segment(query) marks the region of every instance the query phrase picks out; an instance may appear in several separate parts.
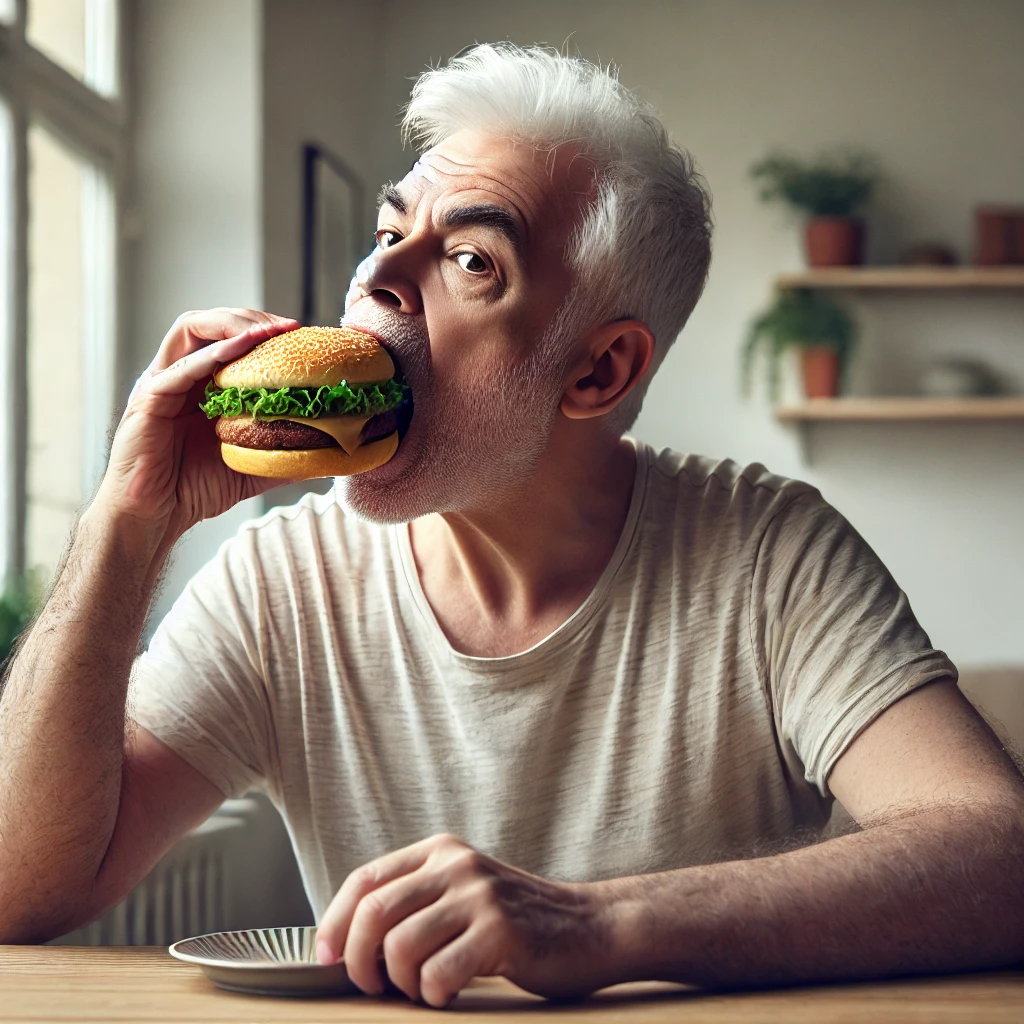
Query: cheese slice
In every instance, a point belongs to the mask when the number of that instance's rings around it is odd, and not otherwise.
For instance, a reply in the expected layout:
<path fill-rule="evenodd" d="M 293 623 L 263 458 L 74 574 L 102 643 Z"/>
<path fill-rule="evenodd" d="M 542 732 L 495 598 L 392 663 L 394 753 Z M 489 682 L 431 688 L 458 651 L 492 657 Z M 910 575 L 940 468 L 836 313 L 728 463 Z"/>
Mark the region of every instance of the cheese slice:
<path fill-rule="evenodd" d="M 361 417 L 350 415 L 322 416 L 313 418 L 304 418 L 286 415 L 259 416 L 260 420 L 268 421 L 275 420 L 286 420 L 314 427 L 333 437 L 337 442 L 350 456 L 360 447 L 360 436 L 363 428 L 370 417 Z"/>

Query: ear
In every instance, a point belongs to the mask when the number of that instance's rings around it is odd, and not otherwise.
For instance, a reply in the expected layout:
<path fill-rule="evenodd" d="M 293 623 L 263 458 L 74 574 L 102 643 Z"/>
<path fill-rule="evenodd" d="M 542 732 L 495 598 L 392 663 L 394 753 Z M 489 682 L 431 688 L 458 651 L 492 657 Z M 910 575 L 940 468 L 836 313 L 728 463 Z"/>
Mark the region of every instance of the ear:
<path fill-rule="evenodd" d="M 560 403 L 560 410 L 568 419 L 587 419 L 605 415 L 618 405 L 641 380 L 649 368 L 654 352 L 654 339 L 649 327 L 637 320 L 620 320 L 605 324 L 591 332 L 583 341 L 582 348 L 586 354 L 572 370 L 569 385 Z"/>

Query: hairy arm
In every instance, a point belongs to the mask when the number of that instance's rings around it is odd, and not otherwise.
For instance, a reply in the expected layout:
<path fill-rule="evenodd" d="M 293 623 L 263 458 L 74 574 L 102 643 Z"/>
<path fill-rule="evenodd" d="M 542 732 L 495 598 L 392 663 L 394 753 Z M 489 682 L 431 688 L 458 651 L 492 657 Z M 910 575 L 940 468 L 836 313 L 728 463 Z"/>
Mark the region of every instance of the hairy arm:
<path fill-rule="evenodd" d="M 14 655 L 0 700 L 0 942 L 41 941 L 87 922 L 121 898 L 179 836 L 210 813 L 223 798 L 214 785 L 146 731 L 133 729 L 125 714 L 131 668 L 160 572 L 174 541 L 196 522 L 215 515 L 276 483 L 234 473 L 220 460 L 218 438 L 197 405 L 205 382 L 217 367 L 295 322 L 251 310 L 214 310 L 185 314 L 175 323 L 132 393 L 113 440 L 109 464 L 95 500 L 80 519 L 67 558 L 43 610 Z"/>
<path fill-rule="evenodd" d="M 712 865 L 600 883 L 612 912 L 611 977 L 618 981 L 645 978 L 719 986 L 754 985 L 1003 967 L 1024 962 L 1024 783 L 1007 753 L 952 682 L 933 683 L 896 702 L 853 742 L 829 776 L 832 790 L 861 826 L 862 831 L 771 857 Z"/>
<path fill-rule="evenodd" d="M 66 560 L 47 603 L 10 666 L 0 706 L 0 906 L 5 907 L 0 931 L 7 940 L 62 919 L 74 894 L 90 891 L 111 837 L 119 805 L 125 730 L 125 701 L 130 669 L 165 552 L 150 531 L 133 529 L 132 521 L 105 521 L 93 511 L 79 522 Z"/>

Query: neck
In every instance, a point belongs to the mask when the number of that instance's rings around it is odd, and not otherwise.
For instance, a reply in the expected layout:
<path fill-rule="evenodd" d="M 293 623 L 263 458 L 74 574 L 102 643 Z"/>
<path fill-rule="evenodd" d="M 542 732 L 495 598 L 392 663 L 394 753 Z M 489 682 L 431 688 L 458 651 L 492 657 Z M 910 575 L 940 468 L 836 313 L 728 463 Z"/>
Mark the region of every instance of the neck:
<path fill-rule="evenodd" d="M 493 655 L 515 653 L 542 638 L 564 621 L 585 600 L 611 558 L 628 514 L 635 473 L 635 451 L 630 443 L 612 438 L 580 438 L 578 428 L 555 434 L 537 471 L 517 489 L 515 497 L 500 507 L 429 516 L 412 523 L 410 537 L 425 595 L 453 646 L 465 653 Z"/>

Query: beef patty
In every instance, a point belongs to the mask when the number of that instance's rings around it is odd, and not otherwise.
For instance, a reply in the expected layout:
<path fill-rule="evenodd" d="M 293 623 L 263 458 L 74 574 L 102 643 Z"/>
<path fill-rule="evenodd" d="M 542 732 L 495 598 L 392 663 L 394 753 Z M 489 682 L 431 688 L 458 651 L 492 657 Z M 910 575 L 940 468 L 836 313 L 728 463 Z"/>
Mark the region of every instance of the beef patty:
<path fill-rule="evenodd" d="M 223 442 L 241 447 L 265 450 L 288 449 L 307 449 L 337 446 L 336 439 L 311 425 L 315 419 L 300 423 L 287 420 L 263 420 L 246 415 L 231 417 L 218 417 L 215 427 L 217 436 Z M 361 441 L 365 443 L 385 437 L 400 427 L 399 408 L 372 416 L 366 423 L 361 434 Z"/>
<path fill-rule="evenodd" d="M 338 445 L 333 437 L 313 427 L 287 420 L 260 420 L 247 415 L 218 418 L 215 429 L 220 441 L 242 447 L 265 450 L 284 449 L 304 449 L 328 447 Z"/>

